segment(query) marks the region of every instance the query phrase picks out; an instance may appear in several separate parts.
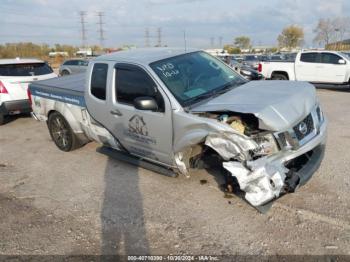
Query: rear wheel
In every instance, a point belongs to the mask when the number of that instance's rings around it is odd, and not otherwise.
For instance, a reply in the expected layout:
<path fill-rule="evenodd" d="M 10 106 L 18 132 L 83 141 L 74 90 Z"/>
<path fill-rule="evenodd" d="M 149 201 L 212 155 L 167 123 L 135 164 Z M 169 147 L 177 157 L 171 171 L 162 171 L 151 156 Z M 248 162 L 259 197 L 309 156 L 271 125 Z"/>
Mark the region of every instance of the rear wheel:
<path fill-rule="evenodd" d="M 70 74 L 70 72 L 66 70 L 64 70 L 61 72 L 61 76 L 65 76 Z"/>
<path fill-rule="evenodd" d="M 66 120 L 60 113 L 56 112 L 55 112 L 51 114 L 50 115 L 48 121 L 48 126 L 51 137 L 56 145 L 59 149 L 66 152 L 71 151 L 77 148 L 79 143 L 78 144 L 78 140 L 73 131 Z"/>
<path fill-rule="evenodd" d="M 288 80 L 288 77 L 286 75 L 277 73 L 274 73 L 271 78 L 273 80 Z"/>

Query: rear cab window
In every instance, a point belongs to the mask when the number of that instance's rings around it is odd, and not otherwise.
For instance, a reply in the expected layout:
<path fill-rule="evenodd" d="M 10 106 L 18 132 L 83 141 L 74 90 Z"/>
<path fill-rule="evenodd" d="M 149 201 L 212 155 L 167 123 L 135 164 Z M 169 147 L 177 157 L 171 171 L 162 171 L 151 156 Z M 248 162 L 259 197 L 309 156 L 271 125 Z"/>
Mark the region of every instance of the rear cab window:
<path fill-rule="evenodd" d="M 43 62 L 41 63 L 31 63 L 11 64 L 6 64 L 0 65 L 0 76 L 12 76 L 16 77 L 31 76 L 36 76 L 49 74 L 53 73 L 53 71 L 51 67 L 47 64 Z"/>
<path fill-rule="evenodd" d="M 92 70 L 91 79 L 90 89 L 92 96 L 100 100 L 106 100 L 106 90 L 107 82 L 108 68 L 108 64 L 102 63 L 95 63 Z"/>
<path fill-rule="evenodd" d="M 302 53 L 300 59 L 301 62 L 310 63 L 321 63 L 321 55 L 319 53 L 315 52 L 310 52 L 308 53 Z"/>

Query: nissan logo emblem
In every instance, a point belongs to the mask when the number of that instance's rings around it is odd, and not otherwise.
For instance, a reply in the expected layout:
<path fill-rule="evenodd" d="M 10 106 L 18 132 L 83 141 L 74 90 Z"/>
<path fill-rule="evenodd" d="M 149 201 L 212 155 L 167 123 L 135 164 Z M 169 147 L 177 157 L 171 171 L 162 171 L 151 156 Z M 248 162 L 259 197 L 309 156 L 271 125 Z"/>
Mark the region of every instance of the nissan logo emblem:
<path fill-rule="evenodd" d="M 305 122 L 301 122 L 298 127 L 299 132 L 304 135 L 306 134 L 308 130 L 307 126 Z"/>

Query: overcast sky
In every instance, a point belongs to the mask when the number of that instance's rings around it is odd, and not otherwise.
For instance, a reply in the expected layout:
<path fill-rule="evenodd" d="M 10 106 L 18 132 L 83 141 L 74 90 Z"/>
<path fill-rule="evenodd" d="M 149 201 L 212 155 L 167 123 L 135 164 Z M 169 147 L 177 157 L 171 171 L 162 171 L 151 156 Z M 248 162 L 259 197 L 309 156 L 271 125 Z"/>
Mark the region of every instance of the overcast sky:
<path fill-rule="evenodd" d="M 234 37 L 241 35 L 247 35 L 252 39 L 253 45 L 275 45 L 277 36 L 286 25 L 295 24 L 302 26 L 305 32 L 306 47 L 312 46 L 313 30 L 319 18 L 330 18 L 338 16 L 350 16 L 350 0 L 204 0 L 45 0 L 0 0 L 0 43 L 26 41 L 52 44 L 56 43 L 81 45 L 81 31 L 79 11 L 87 11 L 86 21 L 87 39 L 88 44 L 99 44 L 97 11 L 104 11 L 105 46 L 116 47 L 126 44 L 134 44 L 141 47 L 145 45 L 145 29 L 149 27 L 151 44 L 155 45 L 157 40 L 156 35 L 157 28 L 162 28 L 162 43 L 171 46 L 179 46 L 184 44 L 184 31 L 186 31 L 187 46 L 206 48 L 211 46 L 211 37 L 215 38 L 214 45 L 219 46 L 219 37 L 223 37 L 223 43 L 232 43 Z"/>

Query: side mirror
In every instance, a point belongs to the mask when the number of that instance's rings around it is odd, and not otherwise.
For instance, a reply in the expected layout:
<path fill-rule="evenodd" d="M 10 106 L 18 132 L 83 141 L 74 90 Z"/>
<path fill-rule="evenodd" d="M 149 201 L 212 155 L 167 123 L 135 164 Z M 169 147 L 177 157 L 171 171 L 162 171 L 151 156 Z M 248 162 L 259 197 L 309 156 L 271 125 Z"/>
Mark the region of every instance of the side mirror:
<path fill-rule="evenodd" d="M 156 111 L 158 110 L 158 105 L 154 98 L 150 97 L 138 97 L 134 99 L 134 107 L 139 110 L 143 110 Z"/>
<path fill-rule="evenodd" d="M 346 64 L 346 61 L 343 59 L 339 59 L 338 62 L 338 64 Z"/>

